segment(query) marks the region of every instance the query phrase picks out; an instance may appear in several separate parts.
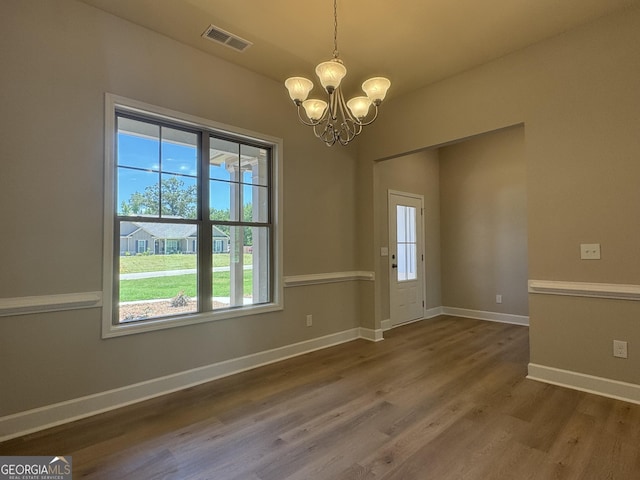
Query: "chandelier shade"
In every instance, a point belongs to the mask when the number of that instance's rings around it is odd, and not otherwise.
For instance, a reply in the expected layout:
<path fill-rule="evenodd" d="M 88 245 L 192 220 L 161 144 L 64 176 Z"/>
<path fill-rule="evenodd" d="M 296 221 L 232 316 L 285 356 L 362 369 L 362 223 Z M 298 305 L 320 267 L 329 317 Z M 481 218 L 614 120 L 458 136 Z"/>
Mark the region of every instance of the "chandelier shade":
<path fill-rule="evenodd" d="M 358 97 L 354 97 L 347 102 L 347 106 L 350 110 L 354 117 L 361 119 L 365 118 L 369 111 L 372 101 L 367 97 L 362 96 Z"/>
<path fill-rule="evenodd" d="M 345 66 L 341 62 L 334 58 L 333 60 L 320 63 L 315 70 L 322 86 L 328 93 L 332 93 L 335 89 L 339 87 L 342 80 L 346 75 L 347 71 Z"/>
<path fill-rule="evenodd" d="M 375 77 L 365 81 L 362 85 L 363 90 L 372 103 L 378 105 L 385 99 L 386 93 L 390 86 L 390 82 L 387 78 L 381 77 Z"/>
<path fill-rule="evenodd" d="M 327 107 L 327 102 L 321 100 L 313 99 L 305 100 L 302 105 L 309 119 L 316 121 L 321 119 Z"/>
<path fill-rule="evenodd" d="M 302 102 L 307 99 L 309 93 L 313 88 L 313 83 L 309 80 L 303 77 L 292 77 L 285 80 L 285 85 L 289 92 L 291 99 L 297 104 Z"/>
<path fill-rule="evenodd" d="M 374 77 L 367 80 L 362 84 L 362 89 L 367 96 L 358 96 L 345 102 L 340 86 L 347 73 L 347 69 L 339 57 L 337 43 L 337 0 L 334 0 L 334 53 L 332 59 L 318 64 L 315 70 L 322 87 L 328 96 L 328 100 L 308 99 L 309 94 L 313 88 L 313 81 L 303 77 L 291 77 L 285 80 L 285 85 L 292 100 L 297 108 L 299 120 L 305 125 L 313 127 L 314 134 L 329 146 L 338 143 L 346 145 L 362 132 L 362 127 L 374 122 L 378 114 L 378 108 L 384 99 L 391 84 L 390 80 L 384 77 Z"/>

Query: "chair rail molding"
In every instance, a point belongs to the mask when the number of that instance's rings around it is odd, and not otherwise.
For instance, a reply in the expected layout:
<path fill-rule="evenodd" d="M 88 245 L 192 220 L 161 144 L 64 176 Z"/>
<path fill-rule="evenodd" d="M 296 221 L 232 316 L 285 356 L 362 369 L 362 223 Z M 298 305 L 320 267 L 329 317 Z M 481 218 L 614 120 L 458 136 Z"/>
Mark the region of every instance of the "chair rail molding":
<path fill-rule="evenodd" d="M 102 307 L 102 292 L 97 291 L 95 292 L 84 292 L 80 293 L 31 296 L 8 298 L 0 298 L 0 317 L 69 310 Z"/>
<path fill-rule="evenodd" d="M 375 278 L 374 272 L 368 271 L 348 271 L 344 272 L 336 272 L 288 276 L 284 276 L 284 286 L 289 287 L 340 282 L 355 281 L 362 280 L 369 281 L 373 281 Z"/>
<path fill-rule="evenodd" d="M 528 291 L 532 294 L 560 295 L 611 299 L 640 301 L 640 285 L 579 282 L 563 281 L 537 280 L 528 280 Z"/>

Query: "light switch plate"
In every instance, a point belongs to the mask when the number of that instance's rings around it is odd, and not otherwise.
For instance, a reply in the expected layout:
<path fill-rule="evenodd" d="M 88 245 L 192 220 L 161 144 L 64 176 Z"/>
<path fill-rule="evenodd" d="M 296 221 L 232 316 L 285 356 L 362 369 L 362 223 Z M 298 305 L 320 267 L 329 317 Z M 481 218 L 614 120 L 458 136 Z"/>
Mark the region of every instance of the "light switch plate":
<path fill-rule="evenodd" d="M 380 256 L 388 256 L 389 253 L 388 248 L 389 247 L 381 247 L 380 250 Z"/>
<path fill-rule="evenodd" d="M 600 251 L 600 244 L 581 244 L 580 247 L 581 259 L 588 260 L 598 260 L 601 258 Z"/>

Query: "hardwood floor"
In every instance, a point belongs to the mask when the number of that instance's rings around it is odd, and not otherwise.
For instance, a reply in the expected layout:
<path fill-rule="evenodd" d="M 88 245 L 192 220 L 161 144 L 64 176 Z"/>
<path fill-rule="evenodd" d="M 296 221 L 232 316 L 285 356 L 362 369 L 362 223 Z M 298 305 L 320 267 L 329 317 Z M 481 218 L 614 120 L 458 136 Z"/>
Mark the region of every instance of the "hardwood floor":
<path fill-rule="evenodd" d="M 383 342 L 356 341 L 306 355 L 0 444 L 0 455 L 72 455 L 74 479 L 145 479 L 278 480 L 290 479 L 339 480 L 374 479 L 392 480 L 459 479 L 640 479 L 640 406 L 527 380 L 528 330 L 524 327 L 444 316 L 387 331 Z"/>

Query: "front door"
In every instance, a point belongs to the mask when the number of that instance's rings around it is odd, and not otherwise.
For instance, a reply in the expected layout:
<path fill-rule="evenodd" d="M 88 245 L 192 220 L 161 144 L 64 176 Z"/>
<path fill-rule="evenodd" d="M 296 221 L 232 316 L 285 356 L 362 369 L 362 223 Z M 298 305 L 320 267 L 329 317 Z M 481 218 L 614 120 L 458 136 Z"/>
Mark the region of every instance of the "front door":
<path fill-rule="evenodd" d="M 390 247 L 389 256 L 390 278 L 390 313 L 392 326 L 415 320 L 424 318 L 424 298 L 425 294 L 424 283 L 423 220 L 423 197 L 406 193 L 389 191 L 389 223 Z"/>

